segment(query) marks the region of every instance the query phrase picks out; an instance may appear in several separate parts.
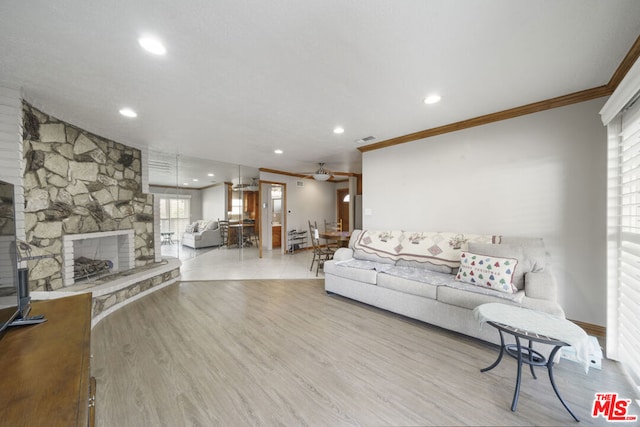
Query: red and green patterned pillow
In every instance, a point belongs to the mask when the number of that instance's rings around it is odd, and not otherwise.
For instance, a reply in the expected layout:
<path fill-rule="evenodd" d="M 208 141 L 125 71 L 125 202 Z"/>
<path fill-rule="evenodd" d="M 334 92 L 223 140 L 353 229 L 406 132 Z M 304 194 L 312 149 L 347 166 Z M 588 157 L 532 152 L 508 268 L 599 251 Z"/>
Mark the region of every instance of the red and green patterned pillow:
<path fill-rule="evenodd" d="M 502 292 L 509 293 L 515 293 L 517 290 L 513 283 L 515 268 L 519 261 L 514 258 L 506 258 L 490 256 L 463 251 L 460 256 L 460 265 L 459 270 L 456 276 L 456 280 Z"/>

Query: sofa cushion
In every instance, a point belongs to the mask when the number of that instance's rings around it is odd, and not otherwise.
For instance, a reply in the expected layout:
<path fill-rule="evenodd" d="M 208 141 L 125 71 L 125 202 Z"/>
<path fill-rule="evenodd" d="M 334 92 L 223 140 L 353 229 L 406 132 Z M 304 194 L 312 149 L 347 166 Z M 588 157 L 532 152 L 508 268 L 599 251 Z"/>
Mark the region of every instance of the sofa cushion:
<path fill-rule="evenodd" d="M 525 274 L 532 271 L 533 263 L 530 259 L 525 258 L 522 247 L 508 244 L 495 244 L 469 243 L 469 251 L 475 253 L 494 257 L 513 258 L 518 259 L 518 262 L 513 275 L 513 285 L 519 290 L 524 289 L 525 283 L 524 278 Z"/>
<path fill-rule="evenodd" d="M 496 291 L 486 288 L 482 288 L 462 282 L 458 282 L 461 286 L 457 288 L 450 286 L 439 286 L 437 289 L 437 300 L 440 302 L 469 309 L 473 309 L 479 305 L 486 303 L 493 302 L 520 304 L 524 298 L 524 291 L 519 291 L 514 294 L 510 294 Z"/>
<path fill-rule="evenodd" d="M 441 273 L 419 268 L 397 266 L 384 270 L 378 276 L 378 286 L 396 290 L 402 292 L 434 299 L 436 299 L 436 288 L 449 282 L 454 281 L 454 276 L 450 274 Z"/>
<path fill-rule="evenodd" d="M 197 222 L 197 230 L 195 231 L 201 231 L 206 230 L 208 226 L 210 221 L 206 220 L 200 220 L 198 221 Z"/>
<path fill-rule="evenodd" d="M 525 290 L 526 296 L 535 299 L 554 301 L 556 301 L 557 295 L 557 285 L 555 279 L 551 273 L 547 271 L 540 271 L 538 272 L 530 272 L 525 275 L 525 280 L 526 286 Z"/>
<path fill-rule="evenodd" d="M 513 277 L 518 260 L 514 258 L 507 258 L 488 256 L 486 255 L 463 251 L 460 256 L 461 262 L 459 270 L 456 276 L 457 280 L 478 286 L 485 287 L 502 292 L 509 293 L 513 293 L 517 290 L 513 284 Z"/>
<path fill-rule="evenodd" d="M 436 300 L 436 293 L 437 285 L 434 285 L 384 273 L 379 273 L 377 280 L 377 286 L 409 294 L 415 295 Z"/>
<path fill-rule="evenodd" d="M 519 246 L 523 249 L 524 256 L 531 264 L 531 271 L 536 272 L 541 271 L 546 267 L 547 261 L 547 256 L 543 239 L 541 238 L 522 237 L 506 236 L 502 236 L 500 242 L 502 244 L 506 244 L 515 246 Z"/>
<path fill-rule="evenodd" d="M 427 261 L 427 262 L 412 261 L 403 259 L 399 259 L 396 263 L 396 266 L 427 270 L 447 274 L 452 274 L 456 269 L 446 265 L 438 265 Z"/>
<path fill-rule="evenodd" d="M 377 283 L 377 278 L 378 272 L 375 268 L 385 264 L 382 264 L 359 260 L 346 260 L 348 261 L 332 262 L 328 262 L 324 263 L 324 270 L 325 274 L 332 274 L 343 278 L 350 279 L 374 285 Z"/>

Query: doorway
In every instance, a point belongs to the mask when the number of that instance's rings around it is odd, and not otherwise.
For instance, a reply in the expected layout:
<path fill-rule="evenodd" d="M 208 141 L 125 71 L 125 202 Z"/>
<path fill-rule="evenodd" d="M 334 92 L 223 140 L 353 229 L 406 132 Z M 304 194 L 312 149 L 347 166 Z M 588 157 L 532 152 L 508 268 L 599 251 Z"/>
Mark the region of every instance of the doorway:
<path fill-rule="evenodd" d="M 346 230 L 350 230 L 349 218 L 350 206 L 350 200 L 349 191 L 348 187 L 343 189 L 337 189 L 337 200 L 336 198 L 337 206 L 337 220 L 342 222 L 342 229 L 346 231 Z"/>
<path fill-rule="evenodd" d="M 259 208 L 261 212 L 260 217 L 261 225 L 259 230 L 260 234 L 259 257 L 262 258 L 263 250 L 278 250 L 283 254 L 286 247 L 286 184 L 278 182 L 259 181 Z"/>

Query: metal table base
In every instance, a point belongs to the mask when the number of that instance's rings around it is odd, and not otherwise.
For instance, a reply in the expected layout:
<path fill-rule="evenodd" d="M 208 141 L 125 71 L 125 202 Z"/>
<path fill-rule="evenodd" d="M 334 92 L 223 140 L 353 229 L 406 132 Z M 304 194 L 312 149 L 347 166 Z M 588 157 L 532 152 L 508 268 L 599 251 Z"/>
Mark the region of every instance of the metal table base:
<path fill-rule="evenodd" d="M 552 387 L 556 395 L 565 408 L 578 423 L 580 421 L 569 407 L 560 394 L 554 380 L 553 371 L 553 361 L 557 353 L 563 346 L 567 346 L 568 344 L 549 337 L 537 335 L 533 336 L 524 331 L 520 331 L 504 324 L 489 321 L 488 323 L 497 329 L 500 335 L 501 346 L 499 355 L 495 362 L 491 365 L 480 370 L 486 372 L 496 367 L 501 361 L 505 352 L 518 361 L 517 368 L 517 376 L 515 389 L 511 407 L 511 411 L 515 412 L 517 405 L 521 383 L 522 367 L 523 363 L 528 364 L 530 368 L 533 378 L 537 379 L 534 370 L 534 366 L 546 366 Z M 540 353 L 532 348 L 533 341 L 546 344 L 553 345 L 554 347 L 549 356 L 548 360 Z M 505 344 L 503 332 L 510 334 L 515 338 L 516 344 Z M 520 338 L 528 340 L 528 346 L 524 347 L 521 343 Z"/>

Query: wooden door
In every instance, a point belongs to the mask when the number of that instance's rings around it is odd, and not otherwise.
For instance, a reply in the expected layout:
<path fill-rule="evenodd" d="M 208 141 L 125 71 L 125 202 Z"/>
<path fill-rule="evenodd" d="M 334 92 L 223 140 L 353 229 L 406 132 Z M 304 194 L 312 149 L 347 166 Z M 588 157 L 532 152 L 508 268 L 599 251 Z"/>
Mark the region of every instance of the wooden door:
<path fill-rule="evenodd" d="M 342 221 L 342 230 L 346 231 L 350 230 L 349 225 L 349 215 L 350 203 L 349 201 L 345 202 L 344 199 L 349 194 L 349 190 L 347 188 L 343 189 L 337 189 L 337 219 Z"/>

